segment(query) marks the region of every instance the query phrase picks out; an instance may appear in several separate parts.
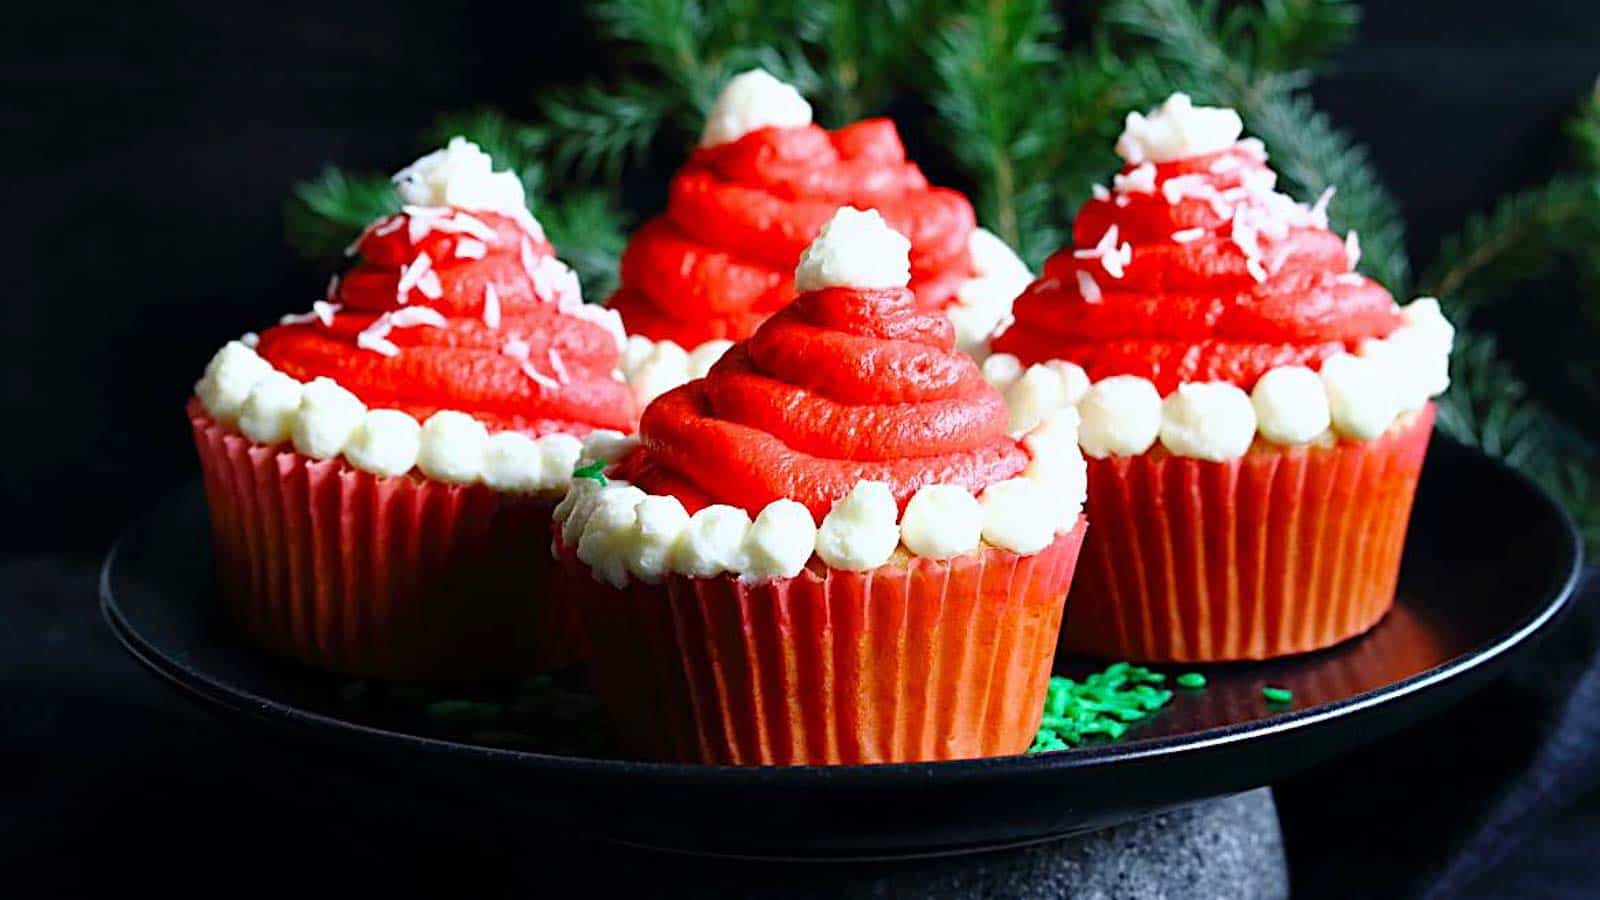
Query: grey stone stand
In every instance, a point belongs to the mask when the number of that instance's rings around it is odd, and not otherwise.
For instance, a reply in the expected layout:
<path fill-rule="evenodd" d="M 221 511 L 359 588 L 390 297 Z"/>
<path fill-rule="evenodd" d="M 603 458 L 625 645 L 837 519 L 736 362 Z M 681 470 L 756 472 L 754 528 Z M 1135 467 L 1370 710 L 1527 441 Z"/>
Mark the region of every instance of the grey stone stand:
<path fill-rule="evenodd" d="M 1042 844 L 985 853 L 928 859 L 863 863 L 765 863 L 719 860 L 655 859 L 662 896 L 780 898 L 972 898 L 1107 900 L 1166 898 L 1173 900 L 1250 900 L 1288 897 L 1288 875 L 1275 807 L 1269 789 L 1262 789 L 1209 801 L 1112 828 Z"/>

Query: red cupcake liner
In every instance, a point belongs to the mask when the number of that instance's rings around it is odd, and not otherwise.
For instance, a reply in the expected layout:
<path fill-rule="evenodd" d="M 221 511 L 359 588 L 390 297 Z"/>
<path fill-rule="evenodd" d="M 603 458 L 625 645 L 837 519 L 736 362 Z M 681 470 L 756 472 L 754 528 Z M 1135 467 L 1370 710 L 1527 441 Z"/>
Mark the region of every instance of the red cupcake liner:
<path fill-rule="evenodd" d="M 1237 460 L 1218 463 L 1173 456 L 1159 447 L 1139 456 L 1088 460 L 1088 515 L 1096 526 L 1086 545 L 1084 568 L 1074 587 L 1063 643 L 1068 650 L 1101 657 L 1156 662 L 1205 662 L 1268 658 L 1324 648 L 1369 630 L 1391 608 L 1411 505 L 1435 417 L 1433 405 L 1373 441 L 1289 448 L 1257 446 Z"/>
<path fill-rule="evenodd" d="M 595 581 L 570 548 L 556 542 L 568 576 L 583 585 L 572 591 L 590 641 L 592 678 L 626 746 L 645 757 L 734 765 L 851 764 L 968 758 L 1024 752 L 1034 738 L 1040 721 L 1064 604 L 1086 527 L 1083 520 L 1041 552 L 1027 557 L 992 547 L 948 561 L 920 559 L 859 574 L 815 565 L 797 576 L 750 584 L 730 575 L 704 579 L 670 574 L 654 586 L 634 580 L 622 590 Z"/>
<path fill-rule="evenodd" d="M 534 673 L 565 665 L 582 647 L 573 608 L 552 590 L 553 567 L 547 548 L 555 497 L 503 494 L 482 485 L 452 485 L 412 476 L 381 477 L 355 469 L 340 459 L 317 461 L 284 446 L 262 446 L 216 423 L 193 401 L 189 412 L 211 513 L 216 564 L 226 610 L 256 645 L 316 668 L 359 677 L 440 681 Z"/>

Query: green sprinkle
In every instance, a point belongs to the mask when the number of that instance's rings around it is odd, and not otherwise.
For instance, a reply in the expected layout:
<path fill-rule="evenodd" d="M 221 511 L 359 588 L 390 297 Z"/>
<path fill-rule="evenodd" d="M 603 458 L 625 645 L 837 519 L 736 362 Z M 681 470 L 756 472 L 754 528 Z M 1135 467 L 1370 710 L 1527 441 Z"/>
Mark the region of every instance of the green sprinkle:
<path fill-rule="evenodd" d="M 1276 704 L 1287 704 L 1292 702 L 1293 696 L 1292 691 L 1285 688 L 1274 686 L 1265 686 L 1262 690 L 1262 695 L 1268 702 Z"/>
<path fill-rule="evenodd" d="M 608 484 L 608 480 L 604 473 L 608 461 L 602 460 L 596 460 L 578 467 L 572 473 L 574 478 L 588 478 L 596 481 L 603 487 Z"/>
<path fill-rule="evenodd" d="M 1164 674 L 1122 661 L 1079 680 L 1054 676 L 1049 681 L 1040 728 L 1030 752 L 1046 752 L 1067 749 L 1095 741 L 1118 740 L 1134 725 L 1145 720 L 1172 700 L 1172 692 L 1156 686 L 1167 681 Z"/>
<path fill-rule="evenodd" d="M 1196 672 L 1187 672 L 1179 675 L 1176 679 L 1177 685 L 1184 688 L 1195 689 L 1204 688 L 1207 682 L 1204 675 Z"/>

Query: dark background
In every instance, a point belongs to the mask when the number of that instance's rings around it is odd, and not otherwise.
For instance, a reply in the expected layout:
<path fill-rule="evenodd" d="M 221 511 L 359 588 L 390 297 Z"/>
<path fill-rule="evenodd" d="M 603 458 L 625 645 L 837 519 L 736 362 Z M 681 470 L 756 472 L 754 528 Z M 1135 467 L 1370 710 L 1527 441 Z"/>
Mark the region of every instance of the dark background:
<path fill-rule="evenodd" d="M 0 385 L 5 438 L 0 449 L 0 872 L 28 862 L 62 888 L 111 877 L 202 889 L 213 870 L 275 883 L 327 864 L 385 872 L 384 886 L 422 871 L 450 886 L 508 867 L 537 876 L 534 844 L 454 805 L 393 790 L 361 790 L 317 759 L 256 740 L 177 702 L 118 653 L 95 619 L 91 562 L 133 514 L 195 472 L 181 405 L 208 357 L 222 341 L 305 305 L 324 282 L 316 267 L 293 258 L 282 238 L 282 209 L 290 185 L 329 162 L 389 172 L 418 155 L 417 136 L 437 111 L 486 104 L 524 110 L 540 87 L 600 63 L 575 6 L 411 3 L 297 3 L 101 5 L 43 3 L 8 11 L 0 56 L 5 172 L 14 185 L 0 220 Z M 1320 106 L 1366 142 L 1409 217 L 1412 256 L 1425 265 L 1444 234 L 1505 191 L 1545 181 L 1565 160 L 1560 123 L 1600 70 L 1600 4 L 1551 0 L 1443 2 L 1371 2 L 1359 40 L 1315 87 Z M 1552 810 L 1512 852 L 1473 844 L 1468 824 L 1494 819 L 1505 783 L 1535 759 L 1567 699 L 1559 684 L 1574 671 L 1544 669 L 1502 682 L 1451 714 L 1279 790 L 1298 888 L 1308 897 L 1411 892 L 1426 879 L 1510 855 L 1516 866 L 1477 879 L 1480 896 L 1529 896 L 1594 887 L 1600 818 L 1585 806 Z M 1551 659 L 1589 657 L 1595 635 L 1573 625 L 1541 651 Z M 1594 774 L 1558 785 L 1592 787 Z"/>

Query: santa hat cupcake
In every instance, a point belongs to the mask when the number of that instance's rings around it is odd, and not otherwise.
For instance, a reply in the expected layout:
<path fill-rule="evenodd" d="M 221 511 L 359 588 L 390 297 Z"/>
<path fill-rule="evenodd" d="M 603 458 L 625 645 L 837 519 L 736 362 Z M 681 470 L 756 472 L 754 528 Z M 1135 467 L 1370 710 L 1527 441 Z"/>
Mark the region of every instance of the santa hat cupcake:
<path fill-rule="evenodd" d="M 628 746 L 645 755 L 722 764 L 810 764 L 949 759 L 1022 752 L 1037 732 L 1066 592 L 1086 525 L 1078 512 L 1084 489 L 1071 409 L 1061 411 L 1026 432 L 1011 432 L 1002 398 L 956 344 L 949 319 L 920 309 L 910 289 L 909 243 L 877 214 L 840 209 L 802 256 L 795 277 L 800 296 L 727 353 L 706 376 L 660 396 L 642 416 L 639 443 L 583 470 L 557 511 L 553 550 L 587 588 L 573 593 L 592 648 L 591 673 Z"/>
<path fill-rule="evenodd" d="M 471 143 L 458 138 L 394 176 L 404 208 L 368 227 L 348 251 L 359 259 L 306 313 L 285 316 L 277 327 L 226 345 L 209 364 L 188 409 L 203 468 L 224 602 L 251 639 L 271 650 L 322 669 L 361 676 L 447 680 L 540 670 L 563 661 L 573 648 L 571 616 L 548 597 L 549 562 L 526 547 L 544 541 L 552 508 L 563 495 L 586 435 L 632 431 L 637 418 L 632 393 L 615 372 L 624 340 L 616 313 L 583 303 L 574 272 L 560 261 L 525 204 L 522 183 Z"/>
<path fill-rule="evenodd" d="M 910 287 L 922 309 L 946 311 L 956 326 L 959 345 L 976 347 L 1008 319 L 1011 301 L 1032 278 L 1026 267 L 1000 239 L 976 226 L 972 205 L 959 192 L 930 185 L 920 169 L 909 160 L 892 121 L 872 118 L 830 131 L 812 123 L 812 108 L 794 88 L 757 69 L 732 78 L 714 104 L 697 149 L 672 181 L 667 212 L 646 223 L 633 237 L 622 258 L 621 285 L 608 304 L 620 312 L 631 338 L 623 365 L 644 401 L 705 371 L 732 341 L 747 338 L 761 322 L 795 297 L 794 270 L 802 252 L 839 207 L 877 208 L 891 227 L 910 238 Z"/>
<path fill-rule="evenodd" d="M 1242 123 L 1233 110 L 1198 107 L 1177 93 L 1148 116 L 1131 113 L 1116 149 L 1127 165 L 1083 207 L 1074 224 L 1074 245 L 1058 252 L 1015 305 L 1015 325 L 995 341 L 985 374 L 1005 391 L 1017 425 L 1067 406 L 1081 413 L 1080 447 L 1089 458 L 1089 514 L 1094 522 L 1064 639 L 1067 647 L 1107 657 L 1178 661 L 1258 659 L 1322 648 L 1367 630 L 1391 607 L 1408 516 L 1434 416 L 1430 398 L 1445 390 L 1452 330 L 1431 298 L 1400 307 L 1380 285 L 1356 272 L 1360 248 L 1354 232 L 1342 238 L 1329 231 L 1326 212 L 1332 188 L 1307 207 L 1274 190 L 1276 179 L 1260 141 L 1240 138 Z"/>

